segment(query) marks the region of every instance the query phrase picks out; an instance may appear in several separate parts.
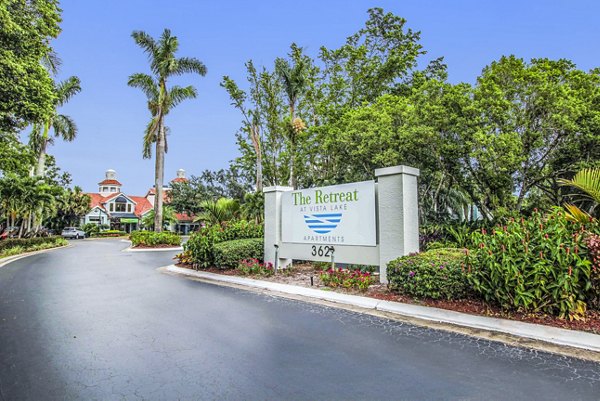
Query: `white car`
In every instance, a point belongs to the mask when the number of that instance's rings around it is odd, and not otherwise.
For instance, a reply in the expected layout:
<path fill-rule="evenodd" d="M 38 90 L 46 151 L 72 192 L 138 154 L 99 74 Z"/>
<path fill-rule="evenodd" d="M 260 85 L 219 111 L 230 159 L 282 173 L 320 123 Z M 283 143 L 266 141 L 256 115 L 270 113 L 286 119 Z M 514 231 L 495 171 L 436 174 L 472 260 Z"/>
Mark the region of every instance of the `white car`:
<path fill-rule="evenodd" d="M 85 238 L 86 235 L 85 232 L 78 228 L 74 227 L 65 227 L 60 235 L 64 238 L 76 239 Z"/>

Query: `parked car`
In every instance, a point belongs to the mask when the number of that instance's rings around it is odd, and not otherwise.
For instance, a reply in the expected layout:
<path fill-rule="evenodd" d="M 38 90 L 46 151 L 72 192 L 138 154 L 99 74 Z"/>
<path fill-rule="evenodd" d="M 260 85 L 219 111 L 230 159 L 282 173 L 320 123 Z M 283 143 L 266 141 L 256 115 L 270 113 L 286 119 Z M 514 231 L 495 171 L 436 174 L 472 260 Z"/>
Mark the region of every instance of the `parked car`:
<path fill-rule="evenodd" d="M 78 228 L 74 227 L 65 227 L 61 233 L 62 237 L 66 238 L 75 239 L 85 238 L 86 235 L 84 231 Z"/>
<path fill-rule="evenodd" d="M 12 226 L 14 227 L 8 227 L 3 230 L 1 230 L 0 235 L 0 240 L 3 240 L 8 238 L 12 238 L 16 237 L 18 233 L 19 227 Z"/>

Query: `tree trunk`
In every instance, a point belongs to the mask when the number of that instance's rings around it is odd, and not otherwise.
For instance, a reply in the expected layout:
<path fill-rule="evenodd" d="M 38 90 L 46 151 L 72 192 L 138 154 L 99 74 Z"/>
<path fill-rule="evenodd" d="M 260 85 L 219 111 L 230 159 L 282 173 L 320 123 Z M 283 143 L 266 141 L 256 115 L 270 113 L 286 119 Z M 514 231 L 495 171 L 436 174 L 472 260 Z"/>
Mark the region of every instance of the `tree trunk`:
<path fill-rule="evenodd" d="M 262 169 L 262 150 L 261 146 L 259 133 L 257 125 L 253 124 L 251 126 L 251 135 L 253 144 L 255 149 L 256 157 L 256 192 L 262 193 L 263 188 Z"/>
<path fill-rule="evenodd" d="M 294 189 L 297 189 L 296 181 L 294 173 L 295 157 L 295 146 L 291 146 L 290 159 L 290 175 L 288 185 Z"/>
<path fill-rule="evenodd" d="M 256 175 L 256 191 L 262 194 L 263 190 L 262 169 L 262 154 L 258 152 L 257 156 Z"/>
<path fill-rule="evenodd" d="M 35 171 L 35 175 L 40 176 L 44 176 L 45 170 L 46 150 L 49 132 L 50 126 L 49 122 L 44 125 L 44 129 L 40 143 L 40 147 L 38 156 L 38 160 L 37 167 Z"/>
<path fill-rule="evenodd" d="M 295 134 L 293 123 L 295 116 L 295 105 L 292 103 L 290 106 L 290 127 L 291 131 L 290 136 L 290 173 L 289 178 L 288 185 L 294 189 L 297 189 L 296 180 L 294 173 L 295 160 L 296 144 L 295 138 L 296 132 Z"/>
<path fill-rule="evenodd" d="M 162 232 L 163 208 L 163 190 L 164 168 L 165 142 L 165 137 L 164 139 L 165 132 L 162 118 L 159 122 L 159 131 L 156 143 L 155 179 L 155 186 L 156 194 L 154 208 L 155 213 L 154 220 L 154 232 Z"/>

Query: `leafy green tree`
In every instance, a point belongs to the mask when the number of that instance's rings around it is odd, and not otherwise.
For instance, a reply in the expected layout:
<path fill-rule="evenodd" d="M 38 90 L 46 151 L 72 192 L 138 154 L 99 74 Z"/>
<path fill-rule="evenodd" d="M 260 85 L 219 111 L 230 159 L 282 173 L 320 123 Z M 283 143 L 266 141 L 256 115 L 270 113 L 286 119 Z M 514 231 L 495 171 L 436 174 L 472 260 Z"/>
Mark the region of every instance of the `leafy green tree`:
<path fill-rule="evenodd" d="M 151 158 L 151 146 L 155 144 L 155 177 L 156 201 L 154 206 L 155 216 L 154 230 L 159 233 L 162 229 L 164 166 L 164 156 L 167 150 L 165 118 L 171 110 L 185 100 L 197 97 L 197 90 L 192 86 L 181 87 L 176 85 L 168 87 L 168 79 L 187 73 L 194 73 L 204 77 L 206 73 L 206 67 L 199 59 L 184 57 L 178 59 L 175 55 L 179 46 L 177 37 L 172 36 L 170 29 L 165 29 L 157 41 L 143 31 L 135 31 L 131 34 L 135 42 L 148 54 L 152 76 L 144 73 L 137 73 L 129 76 L 128 85 L 142 90 L 147 97 L 149 110 L 152 118 L 146 128 L 143 145 L 143 158 Z"/>
<path fill-rule="evenodd" d="M 49 44 L 50 40 L 57 37 L 60 32 L 59 24 L 61 20 L 58 0 L 3 0 L 0 5 L 0 133 L 13 132 L 23 128 L 30 123 L 43 120 L 53 113 L 55 99 L 52 80 L 48 71 L 41 63 L 51 55 L 52 50 Z"/>
<path fill-rule="evenodd" d="M 598 108 L 592 102 L 598 100 L 599 78 L 596 73 L 587 73 L 577 69 L 573 63 L 567 60 L 534 59 L 529 63 L 513 56 L 504 57 L 485 68 L 473 91 L 473 105 L 464 112 L 471 116 L 471 123 L 457 132 L 463 144 L 462 159 L 464 166 L 465 187 L 472 197 L 480 199 L 478 206 L 489 219 L 502 210 L 521 211 L 529 194 L 536 188 L 547 194 L 555 204 L 561 203 L 557 180 L 571 171 L 579 158 L 590 152 L 573 151 L 589 128 L 588 122 L 598 119 Z M 600 137 L 596 133 L 589 143 L 593 149 L 600 145 Z M 571 159 L 564 159 L 567 154 L 573 155 Z"/>
<path fill-rule="evenodd" d="M 64 140 L 69 142 L 74 140 L 77 134 L 77 127 L 73 119 L 66 115 L 58 114 L 57 109 L 62 106 L 67 102 L 75 95 L 81 91 L 80 81 L 78 77 L 73 76 L 57 84 L 54 89 L 55 97 L 55 108 L 53 113 L 40 124 L 34 123 L 32 132 L 30 135 L 30 145 L 34 150 L 37 155 L 37 167 L 35 168 L 34 175 L 43 176 L 45 171 L 46 157 L 46 151 L 48 144 L 53 144 L 53 139 L 50 135 L 50 129 L 53 129 L 55 137 L 60 137 Z"/>

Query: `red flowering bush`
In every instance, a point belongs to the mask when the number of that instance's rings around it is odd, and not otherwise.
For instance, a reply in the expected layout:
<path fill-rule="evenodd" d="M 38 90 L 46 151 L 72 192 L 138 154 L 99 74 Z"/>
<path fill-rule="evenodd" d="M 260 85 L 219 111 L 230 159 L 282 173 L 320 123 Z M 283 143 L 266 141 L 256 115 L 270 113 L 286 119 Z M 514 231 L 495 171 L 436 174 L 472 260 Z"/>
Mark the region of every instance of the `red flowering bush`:
<path fill-rule="evenodd" d="M 587 304 L 592 294 L 591 272 L 592 265 L 585 239 L 589 230 L 594 228 L 592 222 L 587 225 L 567 220 L 563 209 L 556 208 L 547 215 L 535 211 L 530 218 L 512 219 L 505 225 L 499 226 L 489 231 L 483 230 L 472 233 L 470 251 L 467 256 L 468 279 L 473 289 L 487 301 L 496 303 L 506 309 L 515 309 L 521 311 L 544 312 L 562 317 L 579 318 L 585 313 Z"/>
<path fill-rule="evenodd" d="M 335 288 L 336 287 L 342 287 L 350 289 L 357 289 L 361 291 L 366 291 L 370 285 L 374 283 L 374 278 L 370 272 L 364 272 L 359 269 L 353 270 L 341 269 L 343 268 L 334 269 L 330 268 L 329 270 L 324 271 L 320 274 L 320 278 L 324 285 Z"/>
<path fill-rule="evenodd" d="M 237 267 L 238 271 L 245 275 L 252 275 L 269 276 L 274 274 L 274 268 L 273 264 L 269 262 L 265 263 L 260 262 L 257 258 L 252 258 L 250 259 L 245 259 L 240 261 Z"/>

